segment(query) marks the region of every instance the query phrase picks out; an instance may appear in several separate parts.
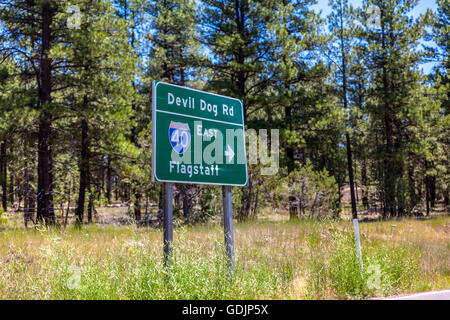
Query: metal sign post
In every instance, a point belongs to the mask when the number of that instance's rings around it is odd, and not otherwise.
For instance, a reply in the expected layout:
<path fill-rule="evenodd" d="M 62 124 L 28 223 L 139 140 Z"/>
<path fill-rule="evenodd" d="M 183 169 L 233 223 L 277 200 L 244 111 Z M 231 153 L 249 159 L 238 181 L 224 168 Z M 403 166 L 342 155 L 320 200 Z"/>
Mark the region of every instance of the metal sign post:
<path fill-rule="evenodd" d="M 231 186 L 222 186 L 223 210 L 224 235 L 225 243 L 225 247 L 227 258 L 227 262 L 230 268 L 232 276 L 234 273 L 234 241 L 233 228 L 232 207 L 232 203 Z"/>
<path fill-rule="evenodd" d="M 231 186 L 246 186 L 248 182 L 247 159 L 246 154 L 244 117 L 242 101 L 237 99 L 162 82 L 154 81 L 152 96 L 152 161 L 153 181 L 164 182 L 164 263 L 168 267 L 172 253 L 173 231 L 173 183 L 223 185 L 223 199 L 225 246 L 228 263 L 232 274 L 234 273 L 234 249 Z"/>
<path fill-rule="evenodd" d="M 169 265 L 172 252 L 173 232 L 173 207 L 172 203 L 173 191 L 173 185 L 170 183 L 163 183 L 164 191 L 164 213 L 163 230 L 164 252 L 164 263 L 166 267 Z"/>

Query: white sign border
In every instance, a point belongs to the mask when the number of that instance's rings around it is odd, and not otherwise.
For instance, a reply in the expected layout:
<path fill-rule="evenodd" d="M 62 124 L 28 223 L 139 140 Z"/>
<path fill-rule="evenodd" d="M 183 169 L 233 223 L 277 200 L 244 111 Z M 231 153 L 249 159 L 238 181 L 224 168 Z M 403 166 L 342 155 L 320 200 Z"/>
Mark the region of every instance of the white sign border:
<path fill-rule="evenodd" d="M 243 187 L 248 186 L 248 168 L 246 147 L 245 132 L 245 127 L 244 120 L 242 117 L 242 124 L 226 123 L 231 125 L 240 126 L 242 127 L 244 147 L 245 156 L 245 160 L 246 180 L 244 184 L 219 184 L 215 183 L 203 182 L 190 181 L 164 180 L 158 178 L 156 174 L 156 130 L 156 112 L 163 112 L 160 110 L 156 110 L 156 88 L 158 84 L 162 83 L 167 85 L 186 89 L 203 93 L 213 95 L 230 99 L 235 100 L 239 102 L 241 106 L 241 113 L 243 117 L 243 104 L 241 100 L 234 98 L 190 88 L 167 83 L 165 82 L 153 80 L 152 87 L 152 181 L 157 182 L 177 183 L 190 184 L 203 184 L 207 185 L 228 186 L 236 186 Z M 222 122 L 224 121 L 208 119 L 203 119 L 209 121 Z M 188 116 L 183 114 L 173 113 L 180 116 Z M 201 117 L 196 117 L 194 118 L 202 119 Z"/>

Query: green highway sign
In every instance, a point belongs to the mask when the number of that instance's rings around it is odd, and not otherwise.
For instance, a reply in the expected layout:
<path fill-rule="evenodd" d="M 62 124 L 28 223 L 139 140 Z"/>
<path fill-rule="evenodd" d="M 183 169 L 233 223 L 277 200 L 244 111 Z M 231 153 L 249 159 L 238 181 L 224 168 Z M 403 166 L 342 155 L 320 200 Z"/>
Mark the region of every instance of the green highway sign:
<path fill-rule="evenodd" d="M 243 111 L 242 101 L 232 98 L 157 81 L 153 81 L 152 107 L 153 165 L 153 177 L 154 181 L 181 183 L 206 184 L 238 186 L 246 186 L 248 181 Z"/>

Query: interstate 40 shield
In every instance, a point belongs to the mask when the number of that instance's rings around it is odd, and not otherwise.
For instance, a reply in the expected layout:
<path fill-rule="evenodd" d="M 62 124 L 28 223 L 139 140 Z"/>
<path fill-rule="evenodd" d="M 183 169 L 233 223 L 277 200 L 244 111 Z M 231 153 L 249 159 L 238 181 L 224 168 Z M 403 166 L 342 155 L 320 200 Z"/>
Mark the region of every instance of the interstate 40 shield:
<path fill-rule="evenodd" d="M 175 122 L 171 121 L 169 128 L 169 137 L 172 147 L 178 154 L 182 154 L 187 151 L 190 145 L 191 138 L 190 131 L 188 124 L 179 122 Z"/>
<path fill-rule="evenodd" d="M 152 115 L 153 135 L 152 169 L 154 181 L 182 183 L 228 185 L 233 186 L 247 186 L 247 163 L 242 102 L 237 99 L 161 82 L 153 81 Z"/>

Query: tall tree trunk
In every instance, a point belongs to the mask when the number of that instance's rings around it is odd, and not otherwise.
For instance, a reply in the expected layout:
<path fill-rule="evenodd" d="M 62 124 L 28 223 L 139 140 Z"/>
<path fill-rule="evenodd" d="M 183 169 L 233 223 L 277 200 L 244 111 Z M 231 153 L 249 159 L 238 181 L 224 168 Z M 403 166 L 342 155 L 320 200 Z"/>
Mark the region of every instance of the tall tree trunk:
<path fill-rule="evenodd" d="M 52 35 L 51 26 L 53 22 L 54 10 L 52 1 L 47 0 L 43 2 L 41 12 L 41 50 L 39 60 L 39 107 L 41 110 L 39 119 L 38 142 L 38 173 L 37 220 L 49 224 L 53 224 L 55 220 L 53 207 L 52 172 L 51 154 L 52 150 L 50 141 L 51 129 L 51 114 L 46 110 L 49 106 L 51 102 L 51 94 L 52 90 L 51 77 L 51 60 L 48 56 L 51 48 Z"/>
<path fill-rule="evenodd" d="M 164 189 L 163 184 L 160 184 L 160 189 L 158 205 L 158 209 L 161 210 L 163 209 L 164 203 Z"/>
<path fill-rule="evenodd" d="M 194 185 L 189 185 L 183 184 L 182 187 L 181 191 L 183 195 L 183 204 L 182 202 L 183 210 L 183 215 L 186 220 L 190 220 L 189 219 L 191 215 L 191 212 L 194 206 L 194 201 L 195 197 L 194 195 L 198 190 L 196 186 Z"/>
<path fill-rule="evenodd" d="M 429 179 L 430 200 L 430 204 L 431 208 L 433 208 L 435 207 L 436 195 L 436 176 L 430 176 Z"/>
<path fill-rule="evenodd" d="M 253 205 L 253 208 L 252 217 L 256 217 L 257 216 L 257 212 L 259 203 L 259 189 L 257 186 L 256 190 L 255 197 Z"/>
<path fill-rule="evenodd" d="M 188 220 L 190 216 L 191 210 L 190 199 L 191 201 L 189 194 L 190 188 L 192 188 L 192 186 L 183 185 L 182 191 L 183 197 L 183 215 L 186 220 Z"/>
<path fill-rule="evenodd" d="M 365 209 L 367 210 L 369 209 L 368 196 L 367 176 L 367 161 L 366 157 L 364 157 L 362 163 L 361 173 L 362 195 L 362 202 Z"/>
<path fill-rule="evenodd" d="M 2 207 L 5 212 L 7 209 L 7 170 L 6 151 L 6 147 L 7 141 L 5 137 L 4 140 L 0 142 L 0 182 L 2 189 Z"/>
<path fill-rule="evenodd" d="M 426 215 L 429 216 L 430 212 L 430 194 L 429 181 L 429 177 L 427 176 L 425 176 L 425 192 L 426 198 L 425 196 L 426 204 Z"/>
<path fill-rule="evenodd" d="M 450 186 L 448 186 L 444 192 L 444 204 L 446 208 L 450 205 L 450 196 L 449 198 L 450 190 L 449 191 L 450 187 Z"/>
<path fill-rule="evenodd" d="M 118 182 L 119 178 L 116 174 L 115 176 L 115 201 L 118 201 L 120 196 L 119 184 Z"/>
<path fill-rule="evenodd" d="M 14 204 L 15 199 L 14 192 L 14 175 L 13 170 L 11 166 L 8 167 L 9 171 L 10 182 L 9 185 L 9 197 L 10 205 L 13 206 Z"/>
<path fill-rule="evenodd" d="M 24 207 L 24 224 L 27 228 L 30 221 L 34 222 L 35 204 L 36 203 L 35 196 L 35 192 L 32 186 L 33 174 L 29 167 L 28 163 L 24 170 L 23 181 L 23 185 Z M 24 153 L 27 154 L 29 153 L 28 146 L 27 142 L 25 140 L 24 147 Z M 30 162 L 34 164 L 34 159 Z"/>
<path fill-rule="evenodd" d="M 88 187 L 89 171 L 89 150 L 88 139 L 88 124 L 86 119 L 82 119 L 81 124 L 81 149 L 79 165 L 80 177 L 79 192 L 77 205 L 76 214 L 77 223 L 82 223 L 83 219 L 85 202 L 86 192 L 86 188 Z"/>
<path fill-rule="evenodd" d="M 358 218 L 357 213 L 356 201 L 354 185 L 353 176 L 352 160 L 352 156 L 350 142 L 350 138 L 348 133 L 346 133 L 347 154 L 348 172 L 349 176 L 350 190 L 351 199 L 352 213 L 352 219 L 356 219 Z"/>
<path fill-rule="evenodd" d="M 410 202 L 409 207 L 411 212 L 420 200 L 416 192 L 416 182 L 414 178 L 414 164 L 410 164 L 407 169 L 409 186 L 409 194 Z"/>
<path fill-rule="evenodd" d="M 243 111 L 244 121 L 246 121 L 248 116 L 247 112 L 248 106 L 246 103 L 246 83 L 247 79 L 246 72 L 243 67 L 245 62 L 245 57 L 243 48 L 239 47 L 235 56 L 235 61 L 240 69 L 236 73 L 236 82 L 235 82 L 238 98 L 243 101 Z M 242 191 L 242 204 L 239 210 L 239 220 L 246 220 L 249 216 L 253 194 L 253 179 L 252 175 L 248 175 L 248 187 L 243 187 Z M 246 17 L 245 13 L 244 2 L 235 0 L 235 22 L 237 26 L 237 31 L 238 33 L 244 41 L 248 38 L 245 27 Z"/>
<path fill-rule="evenodd" d="M 26 228 L 28 225 L 28 221 L 32 220 L 31 219 L 29 212 L 30 200 L 29 194 L 31 193 L 30 187 L 30 183 L 29 179 L 30 179 L 28 171 L 28 166 L 26 166 L 24 172 L 24 184 L 23 186 L 25 198 L 24 196 L 24 224 Z"/>
<path fill-rule="evenodd" d="M 288 204 L 289 216 L 291 220 L 299 218 L 299 213 L 298 206 L 295 195 L 296 190 L 292 190 L 288 196 Z M 288 172 L 288 176 L 294 169 L 294 150 L 289 144 L 286 148 L 286 156 L 288 160 L 288 164 L 287 166 Z M 289 130 L 292 130 L 292 107 L 288 106 L 284 108 L 285 114 L 285 120 L 287 121 Z"/>
<path fill-rule="evenodd" d="M 345 44 L 344 27 L 343 17 L 341 13 L 340 20 L 340 29 L 341 59 L 342 81 L 343 99 L 344 109 L 348 111 L 347 88 L 346 55 Z M 346 132 L 346 140 L 347 158 L 348 170 L 350 189 L 351 200 L 352 212 L 352 219 L 357 219 L 357 212 L 354 183 L 353 172 L 352 156 L 350 140 L 349 134 L 350 133 Z M 349 128 L 351 123 L 349 118 Z"/>
<path fill-rule="evenodd" d="M 8 167 L 10 180 L 9 187 L 9 199 L 11 206 L 13 206 L 16 199 L 15 198 L 16 194 L 15 192 L 17 188 L 15 188 L 15 173 L 13 168 L 11 164 Z M 9 152 L 12 156 L 14 153 L 13 144 L 11 143 L 9 147 Z M 19 202 L 19 206 L 20 208 L 20 204 Z"/>
<path fill-rule="evenodd" d="M 384 17 L 385 13 L 383 8 L 381 8 L 381 17 L 382 25 L 381 23 L 382 48 L 383 52 L 382 61 L 382 78 L 384 94 L 384 120 L 385 142 L 384 169 L 384 182 L 385 214 L 389 214 L 392 217 L 396 215 L 395 187 L 396 175 L 396 170 L 393 159 L 394 158 L 393 137 L 393 122 L 391 113 L 392 111 L 390 105 L 390 90 L 387 67 L 386 43 L 386 39 Z"/>
<path fill-rule="evenodd" d="M 142 210 L 141 205 L 141 194 L 137 189 L 136 187 L 133 187 L 133 194 L 135 195 L 134 210 L 136 224 L 137 223 L 139 224 L 141 220 L 141 214 Z"/>
<path fill-rule="evenodd" d="M 145 213 L 146 217 L 148 215 L 149 201 L 149 193 L 148 190 L 145 194 Z"/>
<path fill-rule="evenodd" d="M 34 221 L 35 203 L 35 198 L 34 191 L 31 186 L 29 181 L 27 181 L 27 193 L 25 197 L 24 212 L 24 221 L 25 227 L 27 227 L 29 221 Z M 25 174 L 29 177 L 30 177 L 30 173 L 28 172 Z"/>
<path fill-rule="evenodd" d="M 70 209 L 71 197 L 72 191 L 71 180 L 69 180 L 67 190 L 67 195 L 68 197 L 66 211 L 64 221 L 64 228 L 66 228 L 68 220 L 69 211 Z"/>
<path fill-rule="evenodd" d="M 98 171 L 98 176 L 99 174 L 98 180 L 99 180 L 96 188 L 97 196 L 97 200 L 100 202 L 102 193 L 104 194 L 105 187 L 104 185 L 105 179 L 104 164 L 103 160 Z"/>
<path fill-rule="evenodd" d="M 47 119 L 46 113 L 42 112 L 40 120 L 38 138 L 39 142 L 38 159 L 38 188 L 37 205 L 38 209 L 37 214 L 37 221 L 47 224 L 53 224 L 55 220 L 53 205 L 53 197 L 52 193 L 53 189 L 51 172 L 52 170 L 50 136 L 50 123 Z"/>
<path fill-rule="evenodd" d="M 90 168 L 90 162 L 89 147 L 87 142 L 87 148 L 86 152 L 87 156 L 86 155 L 87 171 L 87 184 L 86 189 L 88 190 L 89 194 L 88 200 L 87 215 L 88 223 L 92 223 L 92 218 L 94 207 L 94 196 L 95 198 L 94 187 L 92 181 L 93 176 L 92 176 Z"/>
<path fill-rule="evenodd" d="M 112 181 L 112 174 L 111 161 L 111 157 L 112 156 L 108 155 L 107 161 L 106 184 L 106 197 L 108 201 L 108 204 L 111 204 L 111 199 Z"/>
<path fill-rule="evenodd" d="M 93 219 L 92 220 L 94 209 L 95 211 L 94 204 L 94 194 L 90 188 L 90 190 L 88 204 L 88 223 L 92 223 Z"/>

